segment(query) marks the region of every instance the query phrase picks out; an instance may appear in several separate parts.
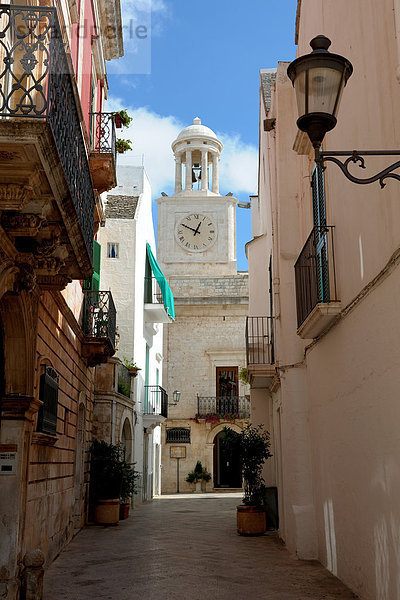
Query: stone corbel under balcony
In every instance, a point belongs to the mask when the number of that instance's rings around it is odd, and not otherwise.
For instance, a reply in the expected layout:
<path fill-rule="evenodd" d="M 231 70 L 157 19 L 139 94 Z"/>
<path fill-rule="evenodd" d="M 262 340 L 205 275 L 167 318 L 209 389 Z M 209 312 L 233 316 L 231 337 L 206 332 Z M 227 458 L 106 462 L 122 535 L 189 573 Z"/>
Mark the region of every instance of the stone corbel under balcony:
<path fill-rule="evenodd" d="M 252 389 L 269 388 L 271 385 L 276 375 L 276 370 L 274 365 L 270 364 L 249 364 L 247 368 L 247 374 L 248 380 Z"/>
<path fill-rule="evenodd" d="M 334 321 L 341 311 L 341 302 L 337 301 L 338 302 L 318 303 L 297 330 L 297 335 L 303 339 L 312 339 L 317 337 L 323 333 L 331 324 Z"/>

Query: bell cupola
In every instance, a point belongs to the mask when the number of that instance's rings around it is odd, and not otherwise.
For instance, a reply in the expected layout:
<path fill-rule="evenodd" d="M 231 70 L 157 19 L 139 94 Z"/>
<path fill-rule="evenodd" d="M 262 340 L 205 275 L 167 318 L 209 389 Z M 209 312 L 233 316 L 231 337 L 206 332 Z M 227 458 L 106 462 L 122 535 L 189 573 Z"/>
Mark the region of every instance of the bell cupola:
<path fill-rule="evenodd" d="M 172 145 L 176 163 L 175 180 L 175 194 L 212 195 L 219 195 L 219 161 L 223 145 L 212 130 L 201 124 L 200 118 L 195 118 L 193 124 L 182 130 Z"/>

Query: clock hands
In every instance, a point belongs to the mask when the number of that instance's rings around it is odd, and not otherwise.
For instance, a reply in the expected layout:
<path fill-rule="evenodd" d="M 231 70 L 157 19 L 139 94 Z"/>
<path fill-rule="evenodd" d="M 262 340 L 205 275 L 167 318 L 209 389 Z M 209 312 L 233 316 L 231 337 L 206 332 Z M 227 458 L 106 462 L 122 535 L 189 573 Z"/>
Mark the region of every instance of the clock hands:
<path fill-rule="evenodd" d="M 192 230 L 192 231 L 196 232 L 196 230 L 192 228 L 191 227 L 186 225 L 183 223 L 181 223 L 182 226 L 187 228 L 188 229 Z"/>
<path fill-rule="evenodd" d="M 201 222 L 200 220 L 195 231 L 194 232 L 194 236 L 199 233 L 200 233 L 199 230 L 201 223 Z"/>
<path fill-rule="evenodd" d="M 199 222 L 196 229 L 193 228 L 183 223 L 181 223 L 182 226 L 194 232 L 194 236 L 200 233 L 199 230 L 201 223 L 202 222 Z"/>

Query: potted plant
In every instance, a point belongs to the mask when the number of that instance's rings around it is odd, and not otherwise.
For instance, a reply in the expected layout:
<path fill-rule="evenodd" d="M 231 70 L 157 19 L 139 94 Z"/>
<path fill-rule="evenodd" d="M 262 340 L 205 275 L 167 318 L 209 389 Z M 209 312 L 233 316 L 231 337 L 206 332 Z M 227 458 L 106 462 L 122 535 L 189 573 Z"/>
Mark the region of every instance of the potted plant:
<path fill-rule="evenodd" d="M 245 385 L 249 384 L 248 372 L 246 367 L 241 367 L 239 373 L 239 378 Z"/>
<path fill-rule="evenodd" d="M 129 150 L 132 150 L 131 141 L 130 139 L 126 140 L 118 138 L 116 141 L 116 149 L 118 153 L 123 153 Z"/>
<path fill-rule="evenodd" d="M 266 522 L 264 502 L 264 495 L 265 487 L 262 472 L 264 461 L 271 456 L 270 449 L 270 437 L 268 432 L 264 429 L 263 425 L 255 426 L 248 424 L 239 434 L 225 427 L 225 443 L 235 447 L 240 454 L 242 474 L 244 482 L 244 491 L 243 504 L 237 507 L 237 530 L 240 535 L 262 535 L 266 530 Z"/>
<path fill-rule="evenodd" d="M 120 129 L 123 126 L 129 126 L 133 119 L 128 114 L 125 110 L 121 110 L 119 111 L 113 112 L 112 115 L 114 119 L 116 128 Z"/>
<path fill-rule="evenodd" d="M 137 480 L 140 476 L 133 466 L 137 463 L 130 464 L 123 460 L 122 463 L 122 475 L 120 507 L 119 517 L 122 520 L 126 519 L 129 515 L 129 510 L 131 506 L 132 496 L 138 491 Z"/>
<path fill-rule="evenodd" d="M 127 369 L 128 369 L 130 374 L 134 377 L 136 377 L 138 372 L 141 368 L 137 366 L 133 358 L 129 359 L 127 357 L 123 356 L 123 363 Z"/>
<path fill-rule="evenodd" d="M 211 474 L 203 467 L 201 462 L 197 461 L 196 465 L 193 471 L 192 471 L 187 475 L 186 480 L 189 483 L 195 484 L 195 491 L 198 492 L 205 491 L 205 486 L 207 482 L 211 479 Z"/>
<path fill-rule="evenodd" d="M 123 464 L 120 457 L 120 449 L 117 445 L 110 444 L 104 441 L 93 440 L 90 450 L 91 456 L 90 478 L 91 486 L 91 493 L 94 503 L 94 519 L 96 523 L 103 524 L 117 524 L 119 519 L 119 504 L 123 473 Z"/>

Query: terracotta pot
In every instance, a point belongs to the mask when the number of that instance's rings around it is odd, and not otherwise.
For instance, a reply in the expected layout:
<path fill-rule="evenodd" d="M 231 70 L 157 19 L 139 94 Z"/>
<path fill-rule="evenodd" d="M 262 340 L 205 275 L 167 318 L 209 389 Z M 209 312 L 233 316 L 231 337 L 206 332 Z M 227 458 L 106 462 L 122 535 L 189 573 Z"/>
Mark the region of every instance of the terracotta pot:
<path fill-rule="evenodd" d="M 120 115 L 119 114 L 115 114 L 117 115 L 114 115 L 114 119 L 116 128 L 120 129 L 121 127 L 122 129 L 122 120 Z"/>
<path fill-rule="evenodd" d="M 124 520 L 128 518 L 129 514 L 130 504 L 130 502 L 120 502 L 120 506 L 119 515 L 120 520 Z"/>
<path fill-rule="evenodd" d="M 250 536 L 263 535 L 266 530 L 266 516 L 264 507 L 260 507 L 240 505 L 237 508 L 237 530 L 239 535 Z"/>
<path fill-rule="evenodd" d="M 133 369 L 129 369 L 129 372 L 131 376 L 136 377 L 138 373 L 138 369 L 132 368 Z"/>
<path fill-rule="evenodd" d="M 97 524 L 117 524 L 119 520 L 120 503 L 120 499 L 107 499 L 103 500 L 96 500 L 95 504 L 94 513 L 94 519 Z"/>

